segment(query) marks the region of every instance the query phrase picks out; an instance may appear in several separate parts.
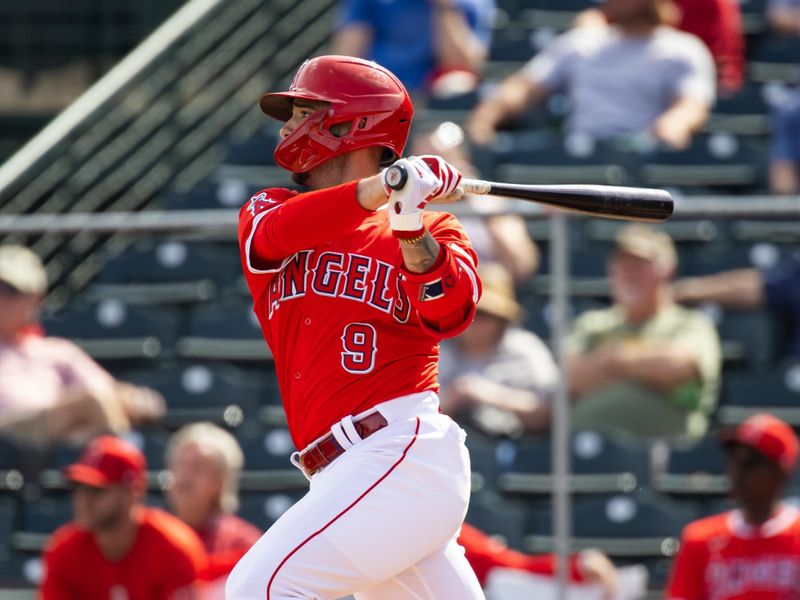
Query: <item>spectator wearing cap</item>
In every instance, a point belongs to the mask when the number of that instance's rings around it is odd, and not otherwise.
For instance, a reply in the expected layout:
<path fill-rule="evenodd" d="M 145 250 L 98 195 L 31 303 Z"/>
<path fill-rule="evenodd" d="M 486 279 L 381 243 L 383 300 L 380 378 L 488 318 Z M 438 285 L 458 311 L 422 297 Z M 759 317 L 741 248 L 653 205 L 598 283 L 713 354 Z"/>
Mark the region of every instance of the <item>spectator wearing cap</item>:
<path fill-rule="evenodd" d="M 503 81 L 496 92 L 480 104 L 469 117 L 467 131 L 474 142 L 487 145 L 494 142 L 497 129 L 533 105 L 540 104 L 553 93 L 565 92 L 570 108 L 566 125 L 568 132 L 602 140 L 645 134 L 672 147 L 681 148 L 689 145 L 693 132 L 702 126 L 715 99 L 715 70 L 713 60 L 706 46 L 695 36 L 679 31 L 668 25 L 670 0 L 604 0 L 603 9 L 612 27 L 578 27 L 555 39 L 519 71 Z"/>
<path fill-rule="evenodd" d="M 631 225 L 622 229 L 616 238 L 616 246 L 607 263 L 613 305 L 606 309 L 589 311 L 579 316 L 567 341 L 569 388 L 573 401 L 572 422 L 574 427 L 625 431 L 644 438 L 678 436 L 699 438 L 707 431 L 708 416 L 716 403 L 721 363 L 719 339 L 712 323 L 703 313 L 682 307 L 674 302 L 671 281 L 677 267 L 677 254 L 671 238 L 666 234 L 642 225 Z"/>
<path fill-rule="evenodd" d="M 141 452 L 129 443 L 113 436 L 102 436 L 89 443 L 76 463 L 65 469 L 65 475 L 72 486 L 74 521 L 58 529 L 49 542 L 44 554 L 45 576 L 39 595 L 40 600 L 190 600 L 197 597 L 200 590 L 198 580 L 206 567 L 206 557 L 201 542 L 192 529 L 178 519 L 160 510 L 144 506 L 143 501 L 146 490 L 146 461 Z"/>
<path fill-rule="evenodd" d="M 557 382 L 557 369 L 551 354 L 544 343 L 534 334 L 518 326 L 523 311 L 516 298 L 512 279 L 507 270 L 497 264 L 487 263 L 478 268 L 484 290 L 476 309 L 475 320 L 466 331 L 456 338 L 442 343 L 439 368 L 440 398 L 443 412 L 492 434 L 509 435 L 543 431 L 549 428 L 550 416 L 550 404 Z"/>
<path fill-rule="evenodd" d="M 779 33 L 786 35 L 800 36 L 800 0 L 769 0 L 767 8 L 767 15 L 769 23 L 773 30 Z"/>
<path fill-rule="evenodd" d="M 735 510 L 701 519 L 690 524 L 684 529 L 679 552 L 675 559 L 665 598 L 680 600 L 796 599 L 800 594 L 800 510 L 781 502 L 781 497 L 797 464 L 798 454 L 798 440 L 793 430 L 784 422 L 768 414 L 759 414 L 749 418 L 733 431 L 723 436 L 723 443 L 727 453 L 727 469 L 731 485 L 731 495 L 738 505 Z"/>
<path fill-rule="evenodd" d="M 491 19 L 496 0 L 343 0 L 340 5 L 337 29 L 332 42 L 333 53 L 371 59 L 395 73 L 412 94 L 450 95 L 473 90 L 487 56 L 491 32 Z"/>
<path fill-rule="evenodd" d="M 262 532 L 256 526 L 234 515 L 239 505 L 238 484 L 245 457 L 236 439 L 228 431 L 208 422 L 186 425 L 172 435 L 167 450 L 167 465 L 172 478 L 167 493 L 167 500 L 174 514 L 192 528 L 201 539 L 209 558 L 209 568 L 206 576 L 211 582 L 205 591 L 204 598 L 224 598 L 224 584 L 228 574 L 239 560 L 260 537 Z"/>
<path fill-rule="evenodd" d="M 687 304 L 713 303 L 723 307 L 741 310 L 757 310 L 764 308 L 772 315 L 785 324 L 788 335 L 788 354 L 795 359 L 800 359 L 800 257 L 793 256 L 770 268 L 745 268 L 726 271 L 711 275 L 679 279 L 674 286 L 676 301 Z"/>
<path fill-rule="evenodd" d="M 0 246 L 0 432 L 29 442 L 45 444 L 67 440 L 81 442 L 99 433 L 125 431 L 133 423 L 157 418 L 163 411 L 163 399 L 154 391 L 117 381 L 73 343 L 63 339 L 43 336 L 38 326 L 38 315 L 47 287 L 47 277 L 41 261 L 37 255 L 22 246 Z"/>

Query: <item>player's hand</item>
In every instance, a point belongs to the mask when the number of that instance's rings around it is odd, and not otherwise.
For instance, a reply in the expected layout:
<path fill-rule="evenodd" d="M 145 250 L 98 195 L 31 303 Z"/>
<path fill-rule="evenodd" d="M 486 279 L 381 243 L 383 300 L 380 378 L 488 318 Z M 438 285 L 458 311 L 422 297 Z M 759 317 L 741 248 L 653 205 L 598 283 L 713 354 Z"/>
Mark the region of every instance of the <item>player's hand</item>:
<path fill-rule="evenodd" d="M 422 230 L 422 212 L 430 200 L 439 197 L 449 197 L 457 194 L 461 176 L 456 169 L 441 159 L 433 156 L 411 157 L 398 160 L 395 164 L 404 168 L 408 177 L 403 189 L 391 191 L 385 179 L 387 170 L 383 171 L 382 179 L 384 187 L 389 197 L 388 210 L 389 222 L 393 231 L 401 235 Z"/>
<path fill-rule="evenodd" d="M 434 174 L 440 181 L 442 185 L 438 188 L 429 202 L 445 201 L 450 202 L 460 199 L 463 195 L 463 191 L 459 187 L 462 179 L 462 175 L 457 168 L 440 157 L 433 155 L 421 155 L 413 158 L 417 158 L 425 162 Z"/>

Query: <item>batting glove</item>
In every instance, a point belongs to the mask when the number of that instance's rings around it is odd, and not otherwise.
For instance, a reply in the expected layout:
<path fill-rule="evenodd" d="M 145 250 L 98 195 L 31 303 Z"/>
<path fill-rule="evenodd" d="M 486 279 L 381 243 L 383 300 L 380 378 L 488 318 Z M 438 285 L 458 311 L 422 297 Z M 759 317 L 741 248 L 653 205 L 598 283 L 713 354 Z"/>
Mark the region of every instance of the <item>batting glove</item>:
<path fill-rule="evenodd" d="M 422 211 L 431 199 L 452 193 L 461 181 L 461 174 L 453 167 L 437 156 L 426 155 L 418 157 L 410 157 L 398 160 L 393 164 L 404 167 L 408 178 L 403 188 L 399 190 L 391 190 L 386 180 L 387 170 L 383 170 L 382 179 L 385 191 L 389 197 L 388 208 L 389 222 L 394 234 L 398 237 L 405 238 L 415 237 L 423 233 Z"/>

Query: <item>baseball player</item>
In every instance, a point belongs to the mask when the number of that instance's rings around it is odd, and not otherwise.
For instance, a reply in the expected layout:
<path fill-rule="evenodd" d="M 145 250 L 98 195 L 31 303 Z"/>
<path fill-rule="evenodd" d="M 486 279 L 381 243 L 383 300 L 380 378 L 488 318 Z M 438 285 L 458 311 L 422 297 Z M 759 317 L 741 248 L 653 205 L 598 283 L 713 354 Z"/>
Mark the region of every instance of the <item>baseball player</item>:
<path fill-rule="evenodd" d="M 414 112 L 407 91 L 392 73 L 373 62 L 342 56 L 322 56 L 303 63 L 287 92 L 266 94 L 259 101 L 263 112 L 283 122 L 275 161 L 311 190 L 301 194 L 283 189 L 266 189 L 252 197 L 241 211 L 239 230 L 241 260 L 264 336 L 272 351 L 289 429 L 298 450 L 292 460 L 310 479 L 310 491 L 270 528 L 232 571 L 225 590 L 228 600 L 328 599 L 354 594 L 359 599 L 471 599 L 484 597 L 456 539 L 470 494 L 470 467 L 462 430 L 439 410 L 437 394 L 438 342 L 463 331 L 471 322 L 480 293 L 475 256 L 459 223 L 452 215 L 423 210 L 430 201 L 453 201 L 461 198 L 460 172 L 437 156 L 401 158 Z M 380 168 L 396 160 L 406 168 L 409 178 L 401 191 L 390 192 Z"/>
<path fill-rule="evenodd" d="M 780 502 L 781 495 L 796 465 L 800 451 L 797 436 L 787 424 L 770 415 L 760 414 L 749 418 L 724 440 L 728 451 L 728 465 L 732 494 L 739 504 L 739 509 L 696 521 L 685 528 L 679 553 L 676 557 L 666 596 L 669 600 L 800 600 L 800 510 Z"/>

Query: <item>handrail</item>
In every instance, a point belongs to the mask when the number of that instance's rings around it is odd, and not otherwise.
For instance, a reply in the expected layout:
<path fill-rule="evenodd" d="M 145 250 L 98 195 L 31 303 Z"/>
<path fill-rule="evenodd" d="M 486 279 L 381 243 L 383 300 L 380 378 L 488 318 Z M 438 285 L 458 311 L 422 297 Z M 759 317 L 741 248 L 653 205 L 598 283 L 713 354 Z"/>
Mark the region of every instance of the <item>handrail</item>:
<path fill-rule="evenodd" d="M 120 212 L 0 216 L 0 234 L 12 234 L 27 235 L 45 233 L 60 235 L 84 233 L 102 234 L 125 233 L 143 233 L 212 232 L 236 227 L 239 210 L 233 209 L 195 210 Z M 673 219 L 746 218 L 795 218 L 800 220 L 800 197 L 778 197 L 760 196 L 735 198 L 711 196 L 700 196 L 677 200 Z M 501 209 L 477 210 L 467 205 L 455 205 L 436 207 L 461 216 L 489 216 L 505 214 L 518 214 L 529 220 L 545 220 L 551 216 L 553 211 L 522 202 L 514 202 Z"/>
<path fill-rule="evenodd" d="M 10 187 L 17 178 L 34 165 L 47 154 L 69 134 L 74 128 L 82 123 L 140 73 L 158 56 L 198 22 L 223 0 L 191 0 L 169 18 L 118 64 L 68 107 L 2 165 L 0 165 L 0 197 Z"/>

